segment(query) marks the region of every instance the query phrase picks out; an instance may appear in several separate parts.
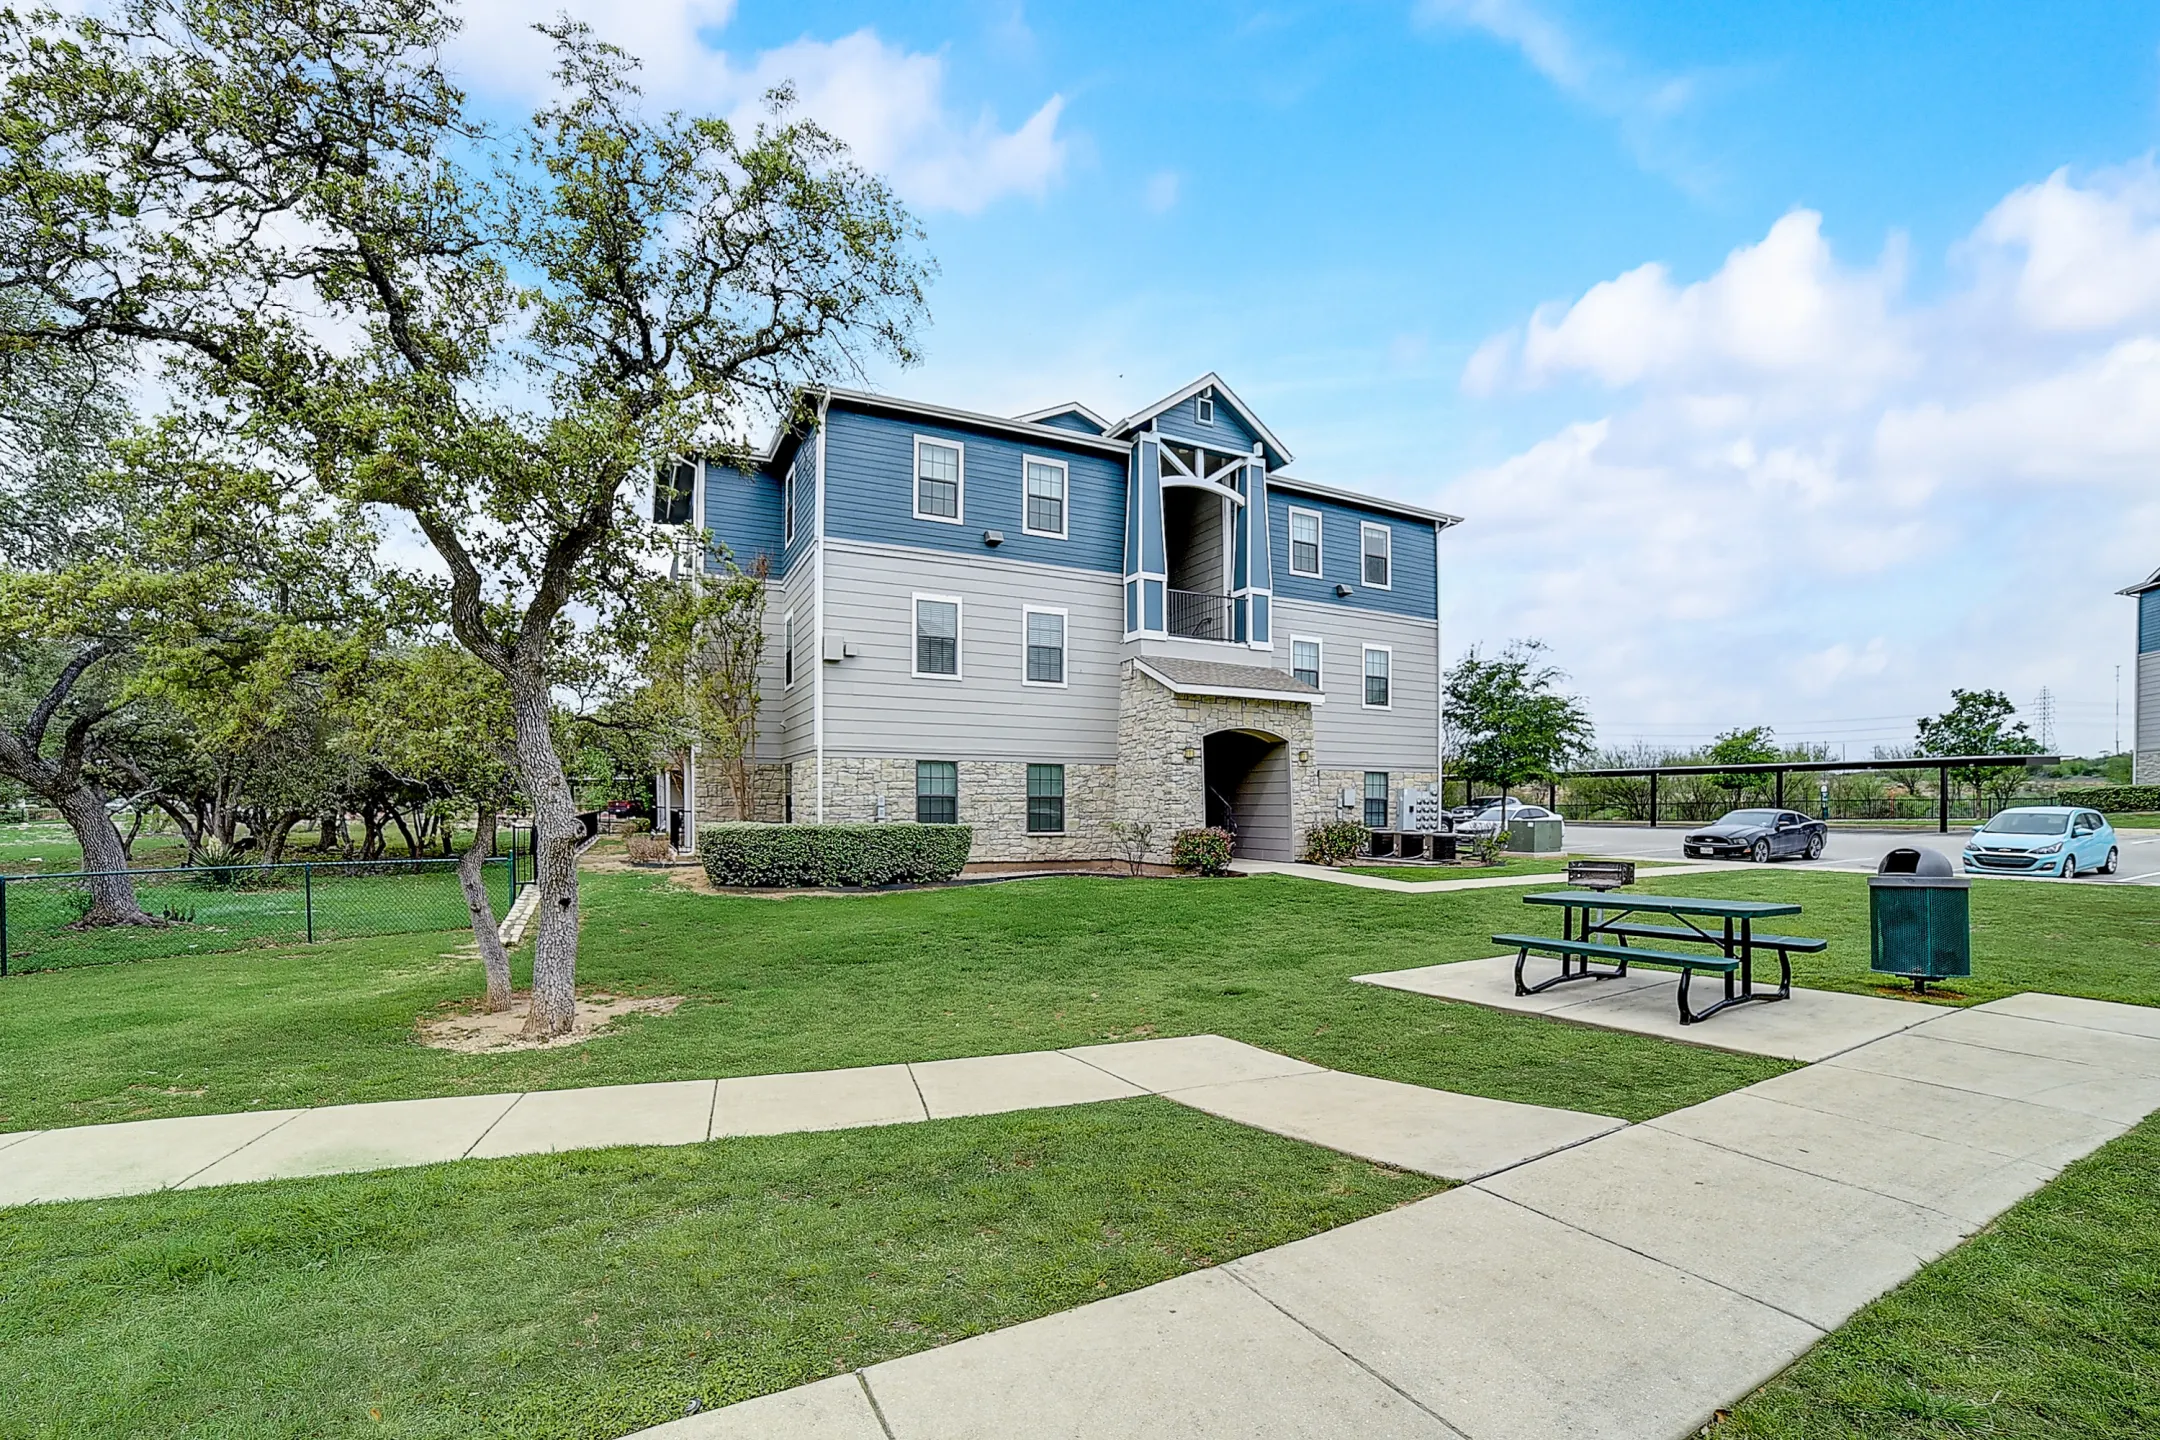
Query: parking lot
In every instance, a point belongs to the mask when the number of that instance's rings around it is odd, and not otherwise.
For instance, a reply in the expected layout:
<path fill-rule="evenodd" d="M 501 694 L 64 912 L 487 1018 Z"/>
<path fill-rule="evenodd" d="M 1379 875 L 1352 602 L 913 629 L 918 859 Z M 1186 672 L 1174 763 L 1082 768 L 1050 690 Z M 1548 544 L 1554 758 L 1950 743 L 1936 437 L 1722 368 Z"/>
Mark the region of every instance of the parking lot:
<path fill-rule="evenodd" d="M 1817 861 L 1781 860 L 1773 863 L 1801 868 L 1872 872 L 1889 850 L 1908 846 L 1938 850 L 1956 863 L 1972 827 L 1955 825 L 1947 836 L 1931 829 L 1900 832 L 1871 829 L 1841 829 L 1833 825 L 1824 855 Z M 1654 829 L 1641 825 L 1598 825 L 1569 823 L 1566 827 L 1566 848 L 1572 853 L 1651 859 L 1683 860 L 1682 837 L 1690 827 L 1667 824 Z M 2085 875 L 2070 883 L 2109 884 L 2160 884 L 2160 831 L 2119 830 L 2121 861 L 2115 876 Z M 2029 876 L 1986 876 L 1990 879 L 2039 880 Z"/>

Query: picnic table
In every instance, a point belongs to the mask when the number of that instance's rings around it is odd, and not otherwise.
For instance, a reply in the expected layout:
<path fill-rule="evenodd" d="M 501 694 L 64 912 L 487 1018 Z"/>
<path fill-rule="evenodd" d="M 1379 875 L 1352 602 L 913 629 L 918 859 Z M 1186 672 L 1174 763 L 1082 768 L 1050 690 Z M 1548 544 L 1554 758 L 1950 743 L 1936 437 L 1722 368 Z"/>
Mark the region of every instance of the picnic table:
<path fill-rule="evenodd" d="M 1680 968 L 1677 1004 L 1682 1025 L 1697 1023 L 1734 1004 L 1790 999 L 1791 953 L 1820 953 L 1828 943 L 1819 939 L 1755 932 L 1755 921 L 1802 913 L 1799 903 L 1630 894 L 1574 889 L 1525 895 L 1525 904 L 1560 907 L 1564 933 L 1559 937 L 1519 934 L 1494 935 L 1493 942 L 1517 947 L 1515 982 L 1517 995 L 1534 994 L 1568 982 L 1625 978 L 1631 961 Z M 1689 982 L 1698 969 L 1723 975 L 1725 998 L 1698 1012 L 1689 1007 Z M 1777 991 L 1756 992 L 1752 970 L 1756 951 L 1775 951 L 1782 969 Z M 1558 957 L 1561 974 L 1531 986 L 1524 979 L 1525 964 L 1532 952 Z M 1698 944 L 1713 948 L 1715 954 L 1631 945 L 1639 940 L 1665 945 Z M 1665 915 L 1679 922 L 1674 925 L 1637 923 L 1633 917 L 1644 914 Z M 1606 961 L 1611 968 L 1598 969 L 1596 961 Z"/>

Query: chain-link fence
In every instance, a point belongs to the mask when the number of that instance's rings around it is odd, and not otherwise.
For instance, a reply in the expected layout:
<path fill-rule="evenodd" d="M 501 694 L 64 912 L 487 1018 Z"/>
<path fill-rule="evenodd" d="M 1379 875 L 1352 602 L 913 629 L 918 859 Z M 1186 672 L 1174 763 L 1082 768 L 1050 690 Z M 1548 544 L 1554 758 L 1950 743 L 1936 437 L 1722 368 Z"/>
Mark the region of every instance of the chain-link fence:
<path fill-rule="evenodd" d="M 0 876 L 0 976 L 194 953 L 220 953 L 257 946 L 466 928 L 470 917 L 453 858 L 359 862 L 347 861 L 131 870 L 136 900 L 156 924 L 82 926 L 91 907 L 90 872 Z M 507 913 L 521 884 L 519 853 L 485 861 L 484 879 L 498 919 Z"/>

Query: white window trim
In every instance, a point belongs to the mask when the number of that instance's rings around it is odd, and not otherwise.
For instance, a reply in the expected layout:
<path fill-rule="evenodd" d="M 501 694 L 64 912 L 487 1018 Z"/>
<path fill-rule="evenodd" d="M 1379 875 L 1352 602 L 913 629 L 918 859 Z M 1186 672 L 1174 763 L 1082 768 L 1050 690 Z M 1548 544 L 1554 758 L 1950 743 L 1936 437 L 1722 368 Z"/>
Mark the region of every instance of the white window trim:
<path fill-rule="evenodd" d="M 965 446 L 963 442 L 932 436 L 916 435 L 914 441 L 911 480 L 911 507 L 915 520 L 960 525 L 965 524 Z M 921 449 L 926 443 L 954 450 L 958 456 L 956 487 L 955 516 L 945 516 L 925 513 L 920 508 L 920 488 L 922 480 Z"/>
<path fill-rule="evenodd" d="M 1286 558 L 1290 574 L 1303 577 L 1320 578 L 1324 576 L 1324 547 L 1325 535 L 1324 514 L 1316 510 L 1293 506 L 1288 509 L 1289 518 L 1286 522 Z M 1312 570 L 1301 570 L 1296 567 L 1297 543 L 1294 532 L 1295 518 L 1301 515 L 1310 516 L 1314 521 L 1316 534 L 1315 551 L 1320 567 Z"/>
<path fill-rule="evenodd" d="M 1211 394 L 1195 395 L 1195 423 L 1213 426 L 1215 422 L 1215 399 Z"/>
<path fill-rule="evenodd" d="M 1023 606 L 1021 635 L 1020 676 L 1022 685 L 1034 688 L 1069 688 L 1071 657 L 1069 612 L 1063 607 Z M 1067 678 L 1055 682 L 1031 680 L 1027 673 L 1028 631 L 1027 627 L 1028 617 L 1035 614 L 1050 614 L 1060 617 L 1062 654 L 1061 671 Z"/>
<path fill-rule="evenodd" d="M 1362 646 L 1359 681 L 1362 709 L 1392 710 L 1392 700 L 1394 692 L 1392 658 L 1392 645 L 1366 644 Z M 1365 657 L 1376 651 L 1387 655 L 1388 704 L 1374 705 L 1369 700 L 1369 690 L 1366 684 L 1368 676 Z"/>
<path fill-rule="evenodd" d="M 794 616 L 792 612 L 783 614 L 783 693 L 793 688 L 796 683 L 795 672 L 796 667 L 793 634 L 794 628 Z"/>
<path fill-rule="evenodd" d="M 1391 590 L 1393 570 L 1392 555 L 1392 528 L 1387 525 L 1361 521 L 1360 526 L 1358 577 L 1360 584 L 1372 589 Z M 1370 582 L 1365 573 L 1365 563 L 1367 556 L 1365 541 L 1366 535 L 1377 532 L 1386 537 L 1386 561 L 1389 580 L 1384 583 Z"/>
<path fill-rule="evenodd" d="M 1055 831 L 1027 829 L 1028 815 L 1027 806 L 1032 797 L 1026 794 L 1026 770 L 1028 765 L 1056 765 L 1062 770 L 1070 770 L 1063 762 L 1024 762 L 1022 769 L 1022 821 L 1024 837 L 1061 837 L 1069 834 L 1070 811 L 1069 774 L 1065 777 L 1068 783 L 1068 793 L 1061 796 L 1061 813 L 1066 823 Z"/>
<path fill-rule="evenodd" d="M 797 501 L 797 473 L 799 463 L 799 454 L 797 462 L 791 465 L 783 477 L 783 552 L 795 542 L 797 527 L 795 509 Z"/>
<path fill-rule="evenodd" d="M 1021 469 L 1021 528 L 1025 535 L 1068 540 L 1071 527 L 1071 485 L 1068 461 L 1048 457 L 1023 454 Z M 1033 528 L 1028 521 L 1028 500 L 1027 479 L 1029 465 L 1040 465 L 1057 469 L 1063 478 L 1063 491 L 1061 507 L 1065 528 L 1059 532 Z"/>
<path fill-rule="evenodd" d="M 910 666 L 912 678 L 956 683 L 964 678 L 964 600 L 960 596 L 917 592 L 911 596 L 910 613 Z M 955 670 L 950 674 L 919 671 L 919 604 L 924 601 L 951 603 L 956 607 Z"/>
<path fill-rule="evenodd" d="M 1300 644 L 1310 644 L 1316 647 L 1318 654 L 1318 662 L 1316 672 L 1323 682 L 1320 687 L 1324 690 L 1325 668 L 1325 642 L 1323 637 L 1293 635 L 1290 638 L 1290 670 L 1294 677 L 1296 673 L 1296 647 Z"/>

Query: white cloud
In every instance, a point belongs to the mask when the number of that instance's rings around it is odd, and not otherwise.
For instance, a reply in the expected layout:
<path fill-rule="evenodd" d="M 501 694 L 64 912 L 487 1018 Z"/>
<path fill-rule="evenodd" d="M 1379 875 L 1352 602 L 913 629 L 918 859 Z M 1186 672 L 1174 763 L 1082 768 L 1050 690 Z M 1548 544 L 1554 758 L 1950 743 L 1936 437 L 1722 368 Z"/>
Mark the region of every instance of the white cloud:
<path fill-rule="evenodd" d="M 1070 144 L 1058 131 L 1065 100 L 1053 93 L 1017 127 L 1006 130 L 988 108 L 964 116 L 947 95 L 947 65 L 942 54 L 909 51 L 866 28 L 830 41 L 809 38 L 747 56 L 724 50 L 721 33 L 733 16 L 733 0 L 677 0 L 625 5 L 576 0 L 562 8 L 642 61 L 641 83 L 655 104 L 721 114 L 744 126 L 764 118 L 763 95 L 782 82 L 793 82 L 804 112 L 847 142 L 859 162 L 889 179 L 904 201 L 923 209 L 973 213 L 1008 195 L 1040 196 L 1063 176 Z M 457 73 L 484 94 L 528 102 L 550 88 L 550 43 L 531 29 L 534 11 L 511 0 L 481 0 L 465 9 L 466 25 L 450 56 Z"/>
<path fill-rule="evenodd" d="M 1905 293 L 1900 247 L 1865 265 L 1840 260 L 1813 212 L 1793 211 L 1702 279 L 1682 282 L 1659 264 L 1640 265 L 1489 339 L 1464 367 L 1462 389 L 1499 407 L 1532 388 L 1588 398 L 1596 414 L 1442 490 L 1438 502 L 1472 522 L 1450 541 L 1450 647 L 1532 633 L 1551 640 L 1615 740 L 1770 722 L 1789 739 L 1909 740 L 1909 719 L 1940 707 L 1952 685 L 2001 687 L 2024 703 L 2046 684 L 2088 718 L 2105 714 L 2114 665 L 2127 659 L 2130 610 L 2113 592 L 2160 561 L 2160 187 L 2149 164 L 2076 179 L 2061 173 L 2005 197 L 1955 250 L 1963 280 L 1925 301 Z M 2096 719 L 2063 743 L 2093 751 L 2112 737 Z M 1836 716 L 1867 717 L 1880 733 L 1832 724 Z"/>
<path fill-rule="evenodd" d="M 1146 184 L 1144 199 L 1145 206 L 1151 213 L 1162 214 L 1172 209 L 1178 201 L 1181 185 L 1181 176 L 1175 170 L 1162 170 L 1151 175 Z"/>
<path fill-rule="evenodd" d="M 1580 95 L 1590 91 L 1593 66 L 1566 30 L 1535 7 L 1520 0 L 1422 0 L 1417 7 L 1418 18 L 1427 23 L 1451 24 L 1479 30 L 1519 50 L 1532 66 L 1561 89 Z"/>

